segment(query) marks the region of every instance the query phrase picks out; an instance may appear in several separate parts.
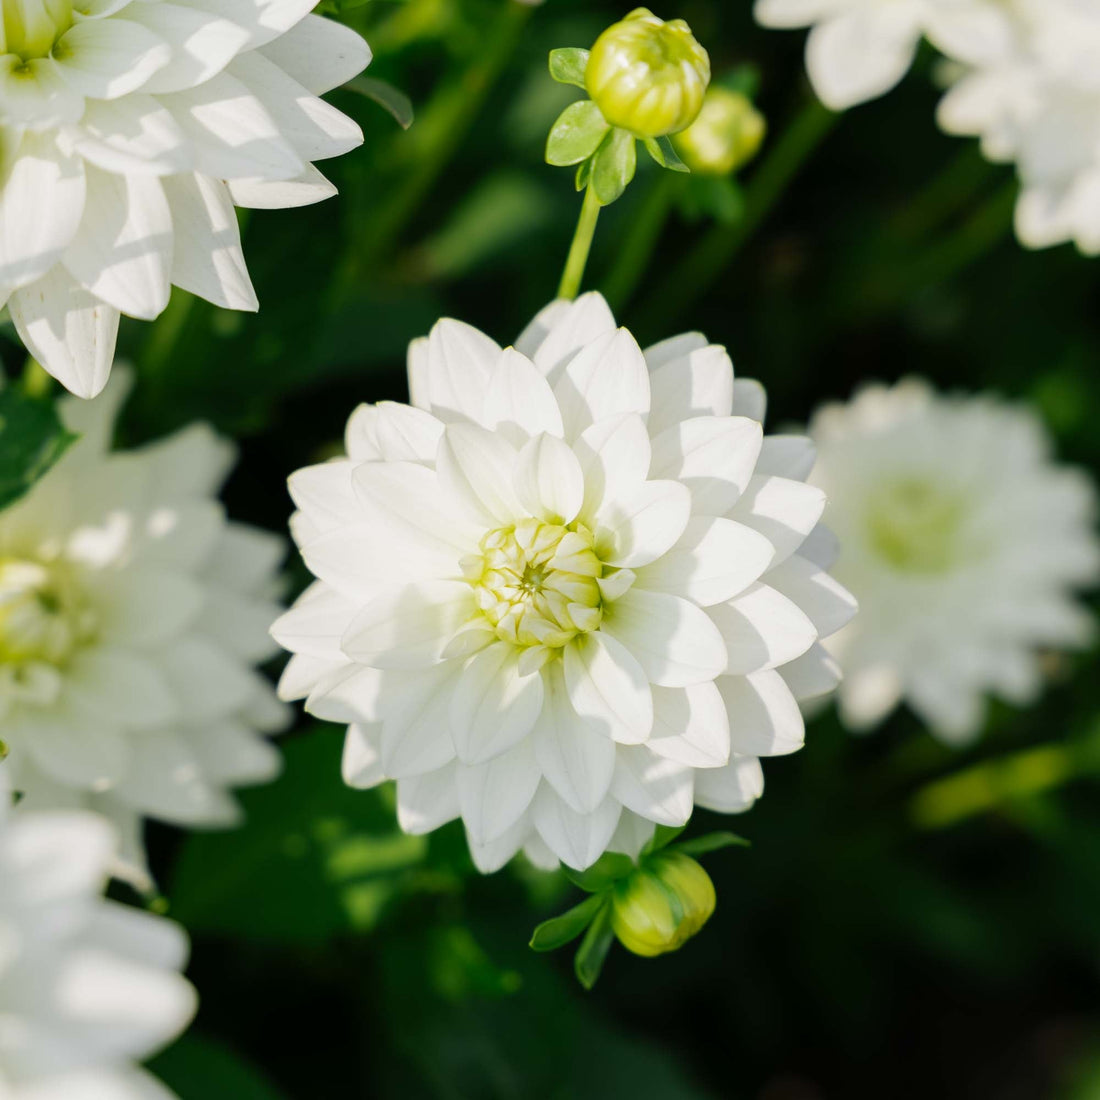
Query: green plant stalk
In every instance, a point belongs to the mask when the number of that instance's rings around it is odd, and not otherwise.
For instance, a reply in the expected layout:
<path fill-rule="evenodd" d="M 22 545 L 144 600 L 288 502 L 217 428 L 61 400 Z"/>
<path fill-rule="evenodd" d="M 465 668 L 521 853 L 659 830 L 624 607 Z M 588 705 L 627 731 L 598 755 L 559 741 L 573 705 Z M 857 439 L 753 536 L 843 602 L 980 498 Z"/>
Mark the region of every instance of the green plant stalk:
<path fill-rule="evenodd" d="M 347 280 L 352 281 L 389 253 L 455 153 L 460 148 L 501 73 L 512 56 L 521 31 L 534 9 L 515 0 L 504 0 L 500 13 L 475 58 L 452 79 L 444 82 L 418 117 L 408 134 L 404 148 L 414 167 L 409 177 L 393 187 L 390 202 L 370 211 L 372 231 L 365 234 L 360 246 L 352 252 Z"/>
<path fill-rule="evenodd" d="M 592 246 L 599 217 L 602 208 L 591 185 L 586 190 L 579 219 L 558 291 L 558 298 L 572 300 L 576 298 L 580 291 Z"/>
<path fill-rule="evenodd" d="M 650 297 L 646 314 L 656 328 L 666 328 L 717 279 L 783 196 L 801 168 L 820 145 L 840 117 L 813 98 L 801 109 L 754 174 L 746 192 L 744 218 L 730 226 L 714 226 Z"/>
<path fill-rule="evenodd" d="M 629 234 L 618 252 L 615 264 L 603 283 L 604 294 L 613 310 L 618 312 L 632 299 L 649 265 L 668 219 L 674 200 L 682 181 L 671 173 L 661 172 L 655 180 L 637 216 L 632 223 Z"/>

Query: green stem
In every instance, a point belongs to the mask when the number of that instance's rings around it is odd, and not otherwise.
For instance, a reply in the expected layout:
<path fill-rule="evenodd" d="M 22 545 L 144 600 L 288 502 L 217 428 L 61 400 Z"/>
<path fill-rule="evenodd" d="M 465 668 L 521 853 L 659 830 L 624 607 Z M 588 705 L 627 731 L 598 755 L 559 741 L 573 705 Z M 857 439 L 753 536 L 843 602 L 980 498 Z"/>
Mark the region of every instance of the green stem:
<path fill-rule="evenodd" d="M 737 222 L 729 226 L 715 225 L 660 286 L 650 299 L 646 317 L 657 327 L 667 327 L 717 279 L 783 196 L 800 169 L 818 147 L 840 117 L 812 98 L 800 111 L 755 173 L 746 191 L 744 216 Z"/>
<path fill-rule="evenodd" d="M 601 207 L 593 189 L 590 185 L 586 191 L 578 223 L 563 274 L 558 293 L 559 298 L 571 300 L 578 296 L 583 280 L 597 225 Z"/>
<path fill-rule="evenodd" d="M 668 218 L 674 198 L 681 180 L 671 172 L 662 172 L 657 177 L 618 254 L 613 268 L 603 283 L 604 294 L 613 310 L 617 312 L 632 298 L 651 260 Z"/>

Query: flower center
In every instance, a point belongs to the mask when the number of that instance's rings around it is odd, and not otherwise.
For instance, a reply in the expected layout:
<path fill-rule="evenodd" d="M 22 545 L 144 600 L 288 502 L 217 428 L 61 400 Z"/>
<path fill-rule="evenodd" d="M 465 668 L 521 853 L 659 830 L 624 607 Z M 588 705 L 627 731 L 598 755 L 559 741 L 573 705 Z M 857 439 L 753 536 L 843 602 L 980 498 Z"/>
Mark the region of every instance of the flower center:
<path fill-rule="evenodd" d="M 593 534 L 579 522 L 565 527 L 527 518 L 516 525 L 492 531 L 481 540 L 480 552 L 461 561 L 464 576 L 474 589 L 477 604 L 499 638 L 520 646 L 563 647 L 579 634 L 597 629 L 603 617 L 601 591 L 598 582 L 605 570 L 593 547 Z"/>
<path fill-rule="evenodd" d="M 908 478 L 894 483 L 882 491 L 873 502 L 867 517 L 871 545 L 879 555 L 899 571 L 926 574 L 946 572 L 959 560 L 964 506 L 958 498 L 931 481 L 919 478 Z"/>
<path fill-rule="evenodd" d="M 0 0 L 2 15 L 0 22 L 0 55 L 13 54 L 25 61 L 48 56 L 59 38 L 72 26 L 73 20 L 72 0 Z"/>
<path fill-rule="evenodd" d="M 75 650 L 91 640 L 97 629 L 96 616 L 86 604 L 71 577 L 61 568 L 21 559 L 0 559 L 0 672 L 35 664 L 62 666 Z"/>

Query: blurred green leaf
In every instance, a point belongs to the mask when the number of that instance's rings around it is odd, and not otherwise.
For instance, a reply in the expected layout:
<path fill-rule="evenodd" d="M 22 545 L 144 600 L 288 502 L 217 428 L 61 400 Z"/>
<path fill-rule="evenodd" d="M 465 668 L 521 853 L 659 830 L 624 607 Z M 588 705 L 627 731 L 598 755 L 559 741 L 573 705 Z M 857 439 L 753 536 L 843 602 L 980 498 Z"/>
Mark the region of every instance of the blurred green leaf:
<path fill-rule="evenodd" d="M 226 1047 L 193 1033 L 187 1035 L 154 1059 L 149 1068 L 162 1081 L 184 1100 L 288 1100 L 285 1096 L 263 1077 L 260 1072 Z"/>
<path fill-rule="evenodd" d="M 575 957 L 574 962 L 575 973 L 582 986 L 587 990 L 591 990 L 597 982 L 614 939 L 614 934 L 611 927 L 611 909 L 608 904 L 602 908 L 589 926 Z"/>
<path fill-rule="evenodd" d="M 414 122 L 415 112 L 411 99 L 399 89 L 383 80 L 360 75 L 347 82 L 344 87 L 366 97 L 385 109 L 403 129 L 408 130 Z"/>
<path fill-rule="evenodd" d="M 0 390 L 0 509 L 9 506 L 25 494 L 54 464 L 77 437 L 62 426 L 55 404 L 48 398 L 32 397 L 11 386 Z"/>
<path fill-rule="evenodd" d="M 734 833 L 726 831 L 712 833 L 677 844 L 677 850 L 694 857 L 731 847 L 751 847 L 750 842 Z"/>
<path fill-rule="evenodd" d="M 603 905 L 607 904 L 606 899 L 598 895 L 593 895 L 566 912 L 539 924 L 534 931 L 530 943 L 531 948 L 539 952 L 546 952 L 555 950 L 574 940 L 584 931 Z"/>

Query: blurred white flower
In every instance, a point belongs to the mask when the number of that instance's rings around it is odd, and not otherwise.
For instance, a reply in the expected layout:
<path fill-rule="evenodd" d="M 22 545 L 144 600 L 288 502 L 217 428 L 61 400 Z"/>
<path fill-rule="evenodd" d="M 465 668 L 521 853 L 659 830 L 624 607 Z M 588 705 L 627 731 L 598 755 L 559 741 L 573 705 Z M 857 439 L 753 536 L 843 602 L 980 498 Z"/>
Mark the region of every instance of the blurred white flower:
<path fill-rule="evenodd" d="M 184 1029 L 195 1011 L 195 992 L 179 972 L 187 960 L 187 941 L 181 929 L 168 920 L 106 900 L 101 896 L 113 857 L 115 836 L 106 820 L 85 811 L 16 814 L 7 821 L 10 798 L 4 768 L 0 765 L 0 1097 L 4 1100 L 171 1100 L 165 1088 L 133 1063 L 153 1054 Z"/>
<path fill-rule="evenodd" d="M 343 766 L 347 782 L 364 788 L 396 778 L 399 822 L 407 832 L 424 833 L 461 816 L 478 866 L 488 873 L 524 848 L 535 862 L 588 867 L 607 849 L 636 854 L 658 824 L 683 825 L 696 804 L 725 813 L 743 811 L 762 793 L 759 757 L 792 752 L 803 743 L 804 725 L 796 700 L 830 692 L 836 668 L 817 642 L 849 620 L 855 603 L 825 572 L 831 540 L 817 529 L 825 494 L 805 484 L 814 450 L 802 437 L 763 437 L 764 394 L 757 382 L 735 380 L 728 354 L 692 333 L 642 351 L 597 294 L 555 303 L 507 350 L 466 324 L 447 320 L 410 348 L 411 406 L 389 403 L 358 408 L 347 426 L 347 458 L 297 472 L 289 482 L 298 509 L 291 528 L 317 581 L 273 631 L 293 653 L 280 692 L 323 719 L 350 723 Z"/>
<path fill-rule="evenodd" d="M 1012 18 L 1014 48 L 995 62 L 966 68 L 942 100 L 938 116 L 941 127 L 951 133 L 980 136 L 983 153 L 993 161 L 1015 162 L 1022 188 L 1016 211 L 1016 235 L 1025 246 L 1039 248 L 1072 241 L 1087 255 L 1100 255 L 1100 3 L 1090 0 L 1015 0 L 1004 9 Z"/>
<path fill-rule="evenodd" d="M 754 14 L 762 25 L 779 28 L 812 27 L 806 50 L 807 71 L 816 92 L 828 108 L 843 110 L 879 96 L 892 89 L 909 70 L 923 36 L 950 58 L 970 64 L 985 64 L 1010 57 L 1014 43 L 1013 21 L 1005 0 L 756 0 Z"/>
<path fill-rule="evenodd" d="M 109 453 L 115 414 L 128 386 L 126 372 L 116 372 L 116 379 L 96 401 L 63 400 L 63 419 L 83 436 L 26 497 L 0 513 L 0 736 L 9 749 L 12 780 L 26 808 L 91 807 L 114 819 L 124 839 L 125 870 L 140 881 L 143 870 L 142 815 L 186 825 L 229 825 L 239 818 L 232 786 L 269 780 L 279 770 L 280 754 L 257 732 L 281 729 L 287 716 L 267 682 L 251 667 L 276 652 L 266 631 L 281 609 L 272 598 L 275 573 L 283 553 L 282 539 L 227 520 L 215 496 L 234 459 L 232 446 L 200 424 L 139 450 Z"/>
<path fill-rule="evenodd" d="M 33 355 L 72 392 L 87 398 L 101 391 L 110 370 L 120 312 L 148 321 L 164 310 L 173 284 L 226 308 L 255 310 L 257 303 L 242 253 L 234 206 L 269 208 L 304 205 L 328 197 L 336 191 L 310 163 L 345 153 L 363 141 L 359 126 L 317 97 L 359 73 L 370 60 L 369 48 L 357 34 L 337 23 L 308 14 L 317 0 L 4 0 L 0 22 L 0 308 L 6 303 L 20 335 Z"/>
<path fill-rule="evenodd" d="M 963 743 L 981 731 L 987 692 L 1021 706 L 1033 700 L 1041 689 L 1039 650 L 1087 645 L 1093 634 L 1091 617 L 1074 601 L 1074 589 L 1095 582 L 1100 568 L 1093 486 L 1082 473 L 1053 464 L 1048 436 L 1034 412 L 988 397 L 943 396 L 916 380 L 892 387 L 868 386 L 847 405 L 826 405 L 812 420 L 810 431 L 820 457 L 811 481 L 829 493 L 827 519 L 843 547 L 835 572 L 860 600 L 861 616 L 826 643 L 845 671 L 839 697 L 843 719 L 853 728 L 867 728 L 879 722 L 904 699 L 943 740 Z"/>

